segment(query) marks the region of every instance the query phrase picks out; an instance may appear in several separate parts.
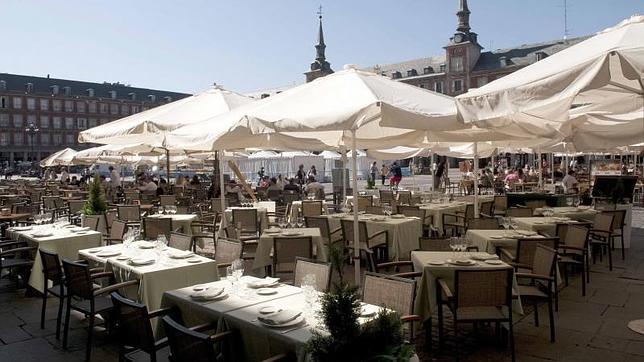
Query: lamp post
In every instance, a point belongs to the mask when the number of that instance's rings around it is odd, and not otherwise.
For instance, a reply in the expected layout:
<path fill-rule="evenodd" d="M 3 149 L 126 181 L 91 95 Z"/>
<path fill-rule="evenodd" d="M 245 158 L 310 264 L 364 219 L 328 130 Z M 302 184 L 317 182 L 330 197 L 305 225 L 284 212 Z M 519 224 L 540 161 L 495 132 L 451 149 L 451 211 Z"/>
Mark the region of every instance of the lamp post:
<path fill-rule="evenodd" d="M 40 131 L 36 124 L 34 122 L 30 122 L 25 129 L 26 134 L 29 136 L 30 140 L 30 147 L 31 157 L 30 157 L 32 168 L 35 157 L 34 150 L 34 138 L 36 134 Z"/>

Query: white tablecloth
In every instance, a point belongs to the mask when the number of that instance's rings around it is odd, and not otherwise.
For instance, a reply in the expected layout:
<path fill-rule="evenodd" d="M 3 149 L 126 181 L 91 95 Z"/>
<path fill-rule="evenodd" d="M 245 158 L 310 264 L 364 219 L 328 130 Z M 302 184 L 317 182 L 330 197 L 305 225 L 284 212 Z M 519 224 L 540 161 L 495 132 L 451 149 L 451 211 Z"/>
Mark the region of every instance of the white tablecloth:
<path fill-rule="evenodd" d="M 302 201 L 297 200 L 292 202 L 291 206 L 290 213 L 291 220 L 294 220 L 301 215 L 302 209 Z M 333 206 L 333 202 L 329 201 L 323 201 L 322 212 L 324 214 L 326 214 L 327 210 L 328 207 L 332 207 Z"/>
<path fill-rule="evenodd" d="M 194 214 L 174 214 L 170 215 L 156 214 L 147 217 L 152 218 L 172 218 L 172 230 L 180 229 L 179 231 L 185 234 L 192 235 L 192 230 L 191 226 L 192 222 L 198 219 L 198 215 Z"/>
<path fill-rule="evenodd" d="M 263 231 L 268 225 L 268 221 L 267 208 L 257 208 L 257 214 L 260 221 L 260 230 Z M 228 207 L 224 213 L 226 220 L 226 226 L 233 222 L 233 214 L 232 209 L 250 209 L 252 208 L 232 207 Z"/>
<path fill-rule="evenodd" d="M 258 243 L 253 264 L 253 269 L 258 269 L 263 268 L 272 264 L 272 257 L 271 255 L 273 247 L 273 239 L 276 237 L 288 237 L 281 234 L 269 234 L 264 232 L 261 236 Z M 324 240 L 321 236 L 320 230 L 317 228 L 301 228 L 297 229 L 283 229 L 283 231 L 301 232 L 303 235 L 293 236 L 294 237 L 300 237 L 311 236 L 312 238 L 313 246 L 319 260 L 327 261 L 328 259 L 326 247 L 324 244 Z M 308 256 L 302 255 L 303 258 Z"/>
<path fill-rule="evenodd" d="M 454 214 L 458 211 L 465 211 L 467 203 L 466 202 L 454 201 L 456 202 L 442 203 L 434 203 L 424 204 L 418 205 L 420 208 L 426 210 L 426 214 L 433 216 L 433 223 L 434 227 L 438 229 L 441 234 L 443 231 L 443 214 Z"/>
<path fill-rule="evenodd" d="M 519 229 L 530 230 L 541 232 L 547 235 L 554 236 L 556 235 L 556 230 L 557 224 L 564 223 L 575 225 L 577 221 L 572 219 L 561 217 L 514 217 L 511 219 L 515 222 Z"/>
<path fill-rule="evenodd" d="M 590 208 L 563 207 L 562 207 L 553 207 L 548 209 L 554 211 L 552 216 L 557 217 L 567 217 L 576 220 L 586 220 L 593 221 L 594 217 L 598 212 L 597 210 Z M 546 209 L 542 208 L 536 208 L 534 211 L 534 216 L 541 216 Z"/>
<path fill-rule="evenodd" d="M 81 249 L 96 247 L 101 245 L 102 238 L 101 233 L 94 231 L 88 231 L 81 234 L 72 232 L 67 228 L 55 228 L 51 225 L 44 225 L 42 226 L 34 226 L 32 230 L 24 231 L 16 231 L 11 228 L 7 229 L 7 236 L 14 240 L 25 241 L 31 246 L 36 246 L 40 249 L 58 254 L 61 261 L 64 259 L 71 260 L 77 260 L 78 252 Z M 29 285 L 40 292 L 44 292 L 44 276 L 42 270 L 42 263 L 39 252 L 36 252 L 34 263 L 29 280 Z M 31 235 L 37 230 L 46 230 L 52 232 L 52 236 L 37 238 Z"/>
<path fill-rule="evenodd" d="M 388 230 L 389 242 L 389 257 L 393 260 L 409 260 L 411 250 L 419 250 L 419 240 L 421 233 L 422 221 L 417 218 L 410 217 L 408 218 L 394 218 L 388 217 L 383 221 L 376 221 L 370 220 L 374 215 L 360 215 L 358 220 L 367 222 L 367 231 L 369 235 L 374 234 L 383 230 Z M 326 216 L 329 220 L 331 230 L 341 227 L 340 219 L 353 220 L 353 215 L 336 214 Z"/>

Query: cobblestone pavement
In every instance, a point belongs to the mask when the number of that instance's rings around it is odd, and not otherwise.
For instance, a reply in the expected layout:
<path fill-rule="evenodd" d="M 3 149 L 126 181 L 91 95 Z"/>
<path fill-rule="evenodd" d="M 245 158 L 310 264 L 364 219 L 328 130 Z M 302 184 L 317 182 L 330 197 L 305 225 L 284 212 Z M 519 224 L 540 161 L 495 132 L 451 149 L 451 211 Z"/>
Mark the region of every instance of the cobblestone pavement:
<path fill-rule="evenodd" d="M 547 313 L 544 305 L 540 307 L 541 327 L 534 327 L 531 307 L 526 307 L 526 314 L 515 323 L 517 361 L 644 361 L 644 337 L 629 330 L 626 325 L 629 320 L 644 318 L 644 209 L 635 209 L 633 218 L 632 248 L 628 251 L 625 262 L 615 253 L 615 268 L 611 273 L 604 264 L 593 265 L 587 295 L 582 297 L 580 291 L 580 278 L 573 277 L 569 286 L 560 292 L 560 308 L 556 316 L 557 342 L 549 343 Z M 83 361 L 86 337 L 85 322 L 78 316 L 74 316 L 70 336 L 69 350 L 62 350 L 60 341 L 55 339 L 55 318 L 57 302 L 48 303 L 46 328 L 41 330 L 39 324 L 41 298 L 24 297 L 24 290 L 17 291 L 4 280 L 0 285 L 0 361 Z M 423 349 L 424 337 L 422 332 L 417 338 L 417 348 L 422 360 L 435 361 L 452 360 L 451 350 L 457 347 L 461 350 L 461 359 L 468 361 L 500 361 L 509 360 L 509 355 L 503 347 L 497 347 L 494 340 L 484 327 L 475 332 L 470 333 L 456 344 L 449 341 L 445 350 L 428 352 Z M 92 361 L 117 361 L 117 347 L 103 331 L 96 331 Z M 133 360 L 148 361 L 147 355 L 135 354 Z M 167 350 L 159 353 L 160 361 L 167 360 Z"/>

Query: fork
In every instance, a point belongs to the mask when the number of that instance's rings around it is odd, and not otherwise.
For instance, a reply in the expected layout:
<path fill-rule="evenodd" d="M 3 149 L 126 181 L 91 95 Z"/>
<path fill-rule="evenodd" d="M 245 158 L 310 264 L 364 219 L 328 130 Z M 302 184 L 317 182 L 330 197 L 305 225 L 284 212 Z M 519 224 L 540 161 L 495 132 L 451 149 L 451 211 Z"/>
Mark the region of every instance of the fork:
<path fill-rule="evenodd" d="M 302 324 L 302 325 L 287 329 L 280 332 L 281 334 L 285 334 L 308 326 L 310 325 L 307 323 Z"/>

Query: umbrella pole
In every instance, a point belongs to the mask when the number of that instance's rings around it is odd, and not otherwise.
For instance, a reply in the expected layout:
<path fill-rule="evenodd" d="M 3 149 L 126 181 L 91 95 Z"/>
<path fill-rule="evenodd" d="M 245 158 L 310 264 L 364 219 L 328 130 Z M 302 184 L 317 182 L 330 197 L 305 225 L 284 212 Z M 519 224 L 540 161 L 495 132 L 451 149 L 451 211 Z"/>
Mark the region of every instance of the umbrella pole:
<path fill-rule="evenodd" d="M 342 164 L 342 200 L 339 202 L 344 203 L 346 200 L 346 184 L 347 176 L 346 172 L 347 160 L 346 151 L 343 147 L 342 152 L 341 158 Z"/>
<path fill-rule="evenodd" d="M 218 151 L 216 155 L 219 163 L 219 173 L 220 193 L 220 197 L 221 207 L 222 213 L 224 213 L 226 208 L 225 205 L 225 190 L 224 181 L 223 164 L 224 166 L 223 160 L 225 151 L 224 150 Z M 225 225 L 225 221 L 226 219 L 225 215 L 222 215 L 221 223 L 223 228 Z"/>
<path fill-rule="evenodd" d="M 170 183 L 170 153 L 169 149 L 166 149 L 166 162 L 167 178 L 168 186 Z"/>
<path fill-rule="evenodd" d="M 353 178 L 352 183 L 353 205 L 353 218 L 354 224 L 353 228 L 354 234 L 354 246 L 355 254 L 354 258 L 355 274 L 355 281 L 356 285 L 360 285 L 360 277 L 361 273 L 360 266 L 360 249 L 359 232 L 358 209 L 357 173 L 357 161 L 356 138 L 356 132 L 354 128 L 352 131 L 352 156 Z"/>
<path fill-rule="evenodd" d="M 479 177 L 478 173 L 478 163 L 479 159 L 478 154 L 478 142 L 474 142 L 473 146 L 474 156 L 474 216 L 475 218 L 479 218 L 478 189 L 478 181 Z"/>
<path fill-rule="evenodd" d="M 538 166 L 537 164 L 538 170 L 538 181 L 539 189 L 542 189 L 542 180 L 543 182 L 542 174 L 542 170 L 541 153 L 539 148 L 537 151 L 537 160 Z"/>

